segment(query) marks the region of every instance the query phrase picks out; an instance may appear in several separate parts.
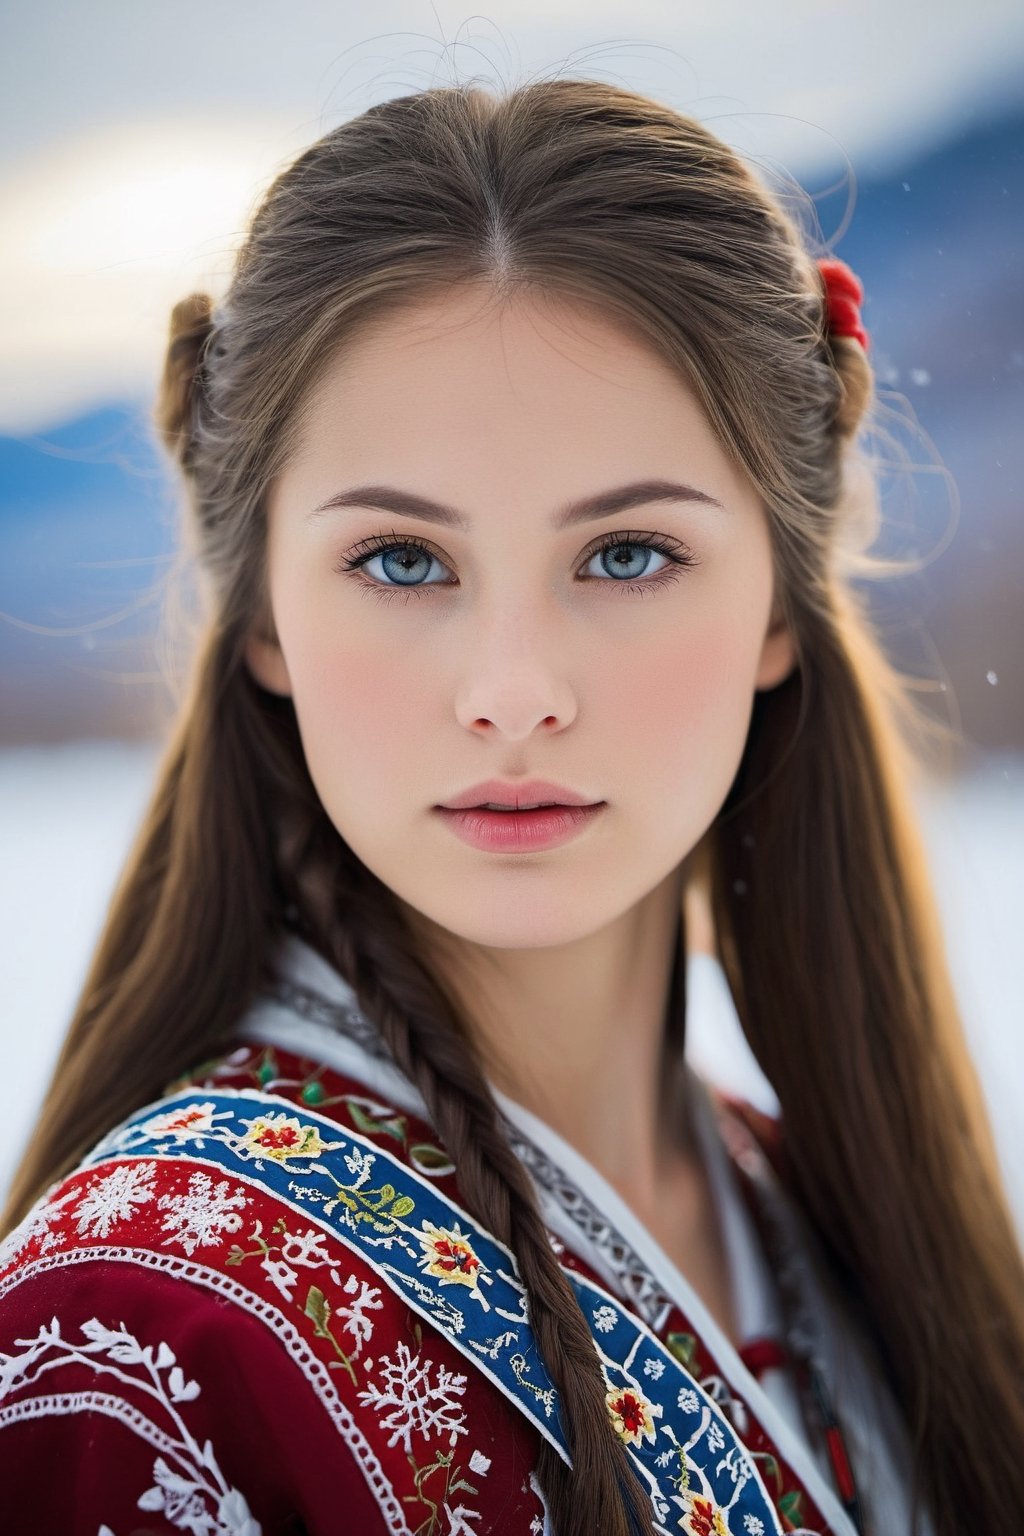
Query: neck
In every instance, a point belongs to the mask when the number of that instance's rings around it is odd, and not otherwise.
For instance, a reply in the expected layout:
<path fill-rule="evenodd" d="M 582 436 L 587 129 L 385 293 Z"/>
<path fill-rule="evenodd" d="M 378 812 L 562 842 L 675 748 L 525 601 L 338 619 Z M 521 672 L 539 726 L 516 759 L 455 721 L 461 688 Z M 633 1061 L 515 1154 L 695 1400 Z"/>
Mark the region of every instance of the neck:
<path fill-rule="evenodd" d="M 409 914 L 430 954 L 441 959 L 446 986 L 477 1049 L 485 1074 L 493 1086 L 540 1118 L 580 1153 L 638 1210 L 652 1207 L 680 1166 L 695 1155 L 692 1129 L 687 1120 L 683 1051 L 685 1026 L 685 942 L 680 871 L 611 926 L 565 946 L 519 951 L 484 949 L 443 933 L 423 934 L 421 914 Z"/>

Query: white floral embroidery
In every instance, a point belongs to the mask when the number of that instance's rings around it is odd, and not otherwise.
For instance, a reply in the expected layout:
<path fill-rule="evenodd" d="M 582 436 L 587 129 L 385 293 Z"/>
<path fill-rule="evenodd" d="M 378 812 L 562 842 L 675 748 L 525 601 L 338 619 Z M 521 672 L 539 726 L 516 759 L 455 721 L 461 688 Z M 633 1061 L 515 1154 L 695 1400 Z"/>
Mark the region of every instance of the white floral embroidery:
<path fill-rule="evenodd" d="M 656 1380 L 660 1379 L 665 1369 L 663 1360 L 651 1357 L 644 1363 L 644 1373 L 648 1376 Z"/>
<path fill-rule="evenodd" d="M 137 1206 L 152 1200 L 155 1194 L 152 1184 L 157 1164 L 150 1163 L 121 1163 L 91 1186 L 74 1213 L 79 1236 L 107 1237 L 115 1223 L 132 1218 Z"/>
<path fill-rule="evenodd" d="M 482 1476 L 488 1472 L 491 1464 L 491 1458 L 485 1457 L 478 1449 L 474 1450 L 470 1459 L 469 1466 L 471 1471 Z"/>
<path fill-rule="evenodd" d="M 744 1515 L 744 1530 L 749 1533 L 749 1536 L 763 1536 L 764 1528 L 763 1522 L 756 1516 L 751 1513 Z"/>
<path fill-rule="evenodd" d="M 352 1154 L 344 1154 L 344 1162 L 356 1179 L 353 1188 L 361 1188 L 369 1178 L 375 1162 L 375 1156 L 364 1152 L 357 1146 L 353 1146 Z"/>
<path fill-rule="evenodd" d="M 707 1437 L 708 1447 L 711 1452 L 716 1452 L 722 1449 L 725 1444 L 725 1437 L 719 1424 L 713 1420 L 708 1427 Z"/>
<path fill-rule="evenodd" d="M 429 1358 L 421 1363 L 420 1352 L 413 1356 L 405 1342 L 397 1343 L 397 1361 L 382 1356 L 379 1367 L 384 1381 L 381 1386 L 372 1383 L 358 1394 L 360 1401 L 378 1410 L 389 1409 L 380 1419 L 382 1427 L 392 1431 L 388 1444 L 392 1448 L 401 1440 L 406 1455 L 411 1452 L 411 1436 L 414 1431 L 427 1438 L 433 1433 L 449 1432 L 451 1446 L 458 1434 L 466 1434 L 465 1413 L 456 1399 L 466 1391 L 467 1377 L 460 1373 L 452 1373 L 439 1364 L 437 1382 L 431 1385 L 429 1377 L 432 1362 Z"/>
<path fill-rule="evenodd" d="M 690 1413 L 698 1412 L 699 1402 L 696 1392 L 688 1388 L 684 1388 L 679 1391 L 677 1402 L 679 1407 L 685 1412 Z"/>
<path fill-rule="evenodd" d="M 189 1469 L 191 1476 L 172 1470 L 162 1455 L 156 1458 L 153 1469 L 154 1485 L 138 1498 L 139 1508 L 165 1513 L 172 1524 L 200 1536 L 261 1536 L 261 1527 L 251 1514 L 243 1494 L 229 1485 L 221 1472 L 210 1439 L 201 1446 L 190 1433 L 176 1405 L 196 1399 L 201 1390 L 197 1381 L 186 1378 L 171 1347 L 164 1340 L 144 1345 L 123 1326 L 112 1330 L 94 1317 L 79 1325 L 85 1343 L 63 1338 L 59 1320 L 55 1317 L 32 1338 L 15 1340 L 23 1352 L 0 1357 L 0 1402 L 13 1392 L 66 1365 L 88 1364 L 96 1373 L 111 1376 L 162 1411 L 165 1423 L 147 1422 L 146 1437 L 164 1443 L 177 1462 Z M 100 1392 L 55 1394 L 56 1411 L 72 1412 L 84 1406 L 137 1426 L 145 1417 L 128 1397 Z"/>
<path fill-rule="evenodd" d="M 733 1445 L 722 1460 L 717 1463 L 716 1471 L 721 1474 L 723 1470 L 727 1470 L 735 1487 L 740 1490 L 752 1474 L 740 1447 Z"/>
<path fill-rule="evenodd" d="M 353 1295 L 358 1289 L 351 1306 L 334 1307 L 334 1319 L 343 1319 L 343 1330 L 351 1335 L 354 1345 L 351 1356 L 358 1357 L 363 1344 L 372 1337 L 374 1321 L 365 1314 L 369 1311 L 380 1310 L 383 1306 L 380 1288 L 371 1286 L 354 1275 L 350 1275 L 343 1288 L 346 1294 Z M 337 1280 L 337 1271 L 332 1271 L 332 1276 Z M 371 1363 L 369 1359 L 365 1363 L 368 1368 Z"/>
<path fill-rule="evenodd" d="M 140 1508 L 165 1514 L 174 1525 L 201 1536 L 261 1536 L 261 1526 L 251 1515 L 244 1497 L 234 1488 L 217 1500 L 216 1515 L 212 1518 L 207 1505 L 208 1494 L 202 1483 L 173 1471 L 161 1456 L 154 1463 L 154 1486 L 141 1496 L 138 1502 Z"/>
<path fill-rule="evenodd" d="M 444 1509 L 449 1521 L 448 1529 L 444 1536 L 478 1536 L 478 1532 L 469 1526 L 469 1520 L 478 1520 L 482 1518 L 480 1511 L 473 1511 L 460 1503 L 454 1510 L 445 1502 Z"/>
<path fill-rule="evenodd" d="M 241 1187 L 232 1185 L 226 1178 L 215 1183 L 208 1173 L 198 1170 L 192 1173 L 186 1192 L 179 1194 L 165 1194 L 157 1201 L 159 1208 L 169 1211 L 160 1228 L 172 1235 L 163 1241 L 165 1246 L 172 1242 L 180 1243 L 190 1257 L 198 1246 L 211 1246 L 223 1242 L 223 1233 L 238 1231 L 243 1219 L 237 1212 L 250 1202 Z"/>
<path fill-rule="evenodd" d="M 270 1254 L 265 1254 L 261 1261 L 261 1266 L 268 1279 L 288 1302 L 293 1301 L 293 1288 L 297 1280 L 297 1272 L 281 1260 L 273 1258 Z"/>
<path fill-rule="evenodd" d="M 599 1331 L 605 1333 L 609 1332 L 616 1326 L 616 1314 L 613 1308 L 605 1304 L 597 1308 L 593 1315 L 594 1322 Z"/>

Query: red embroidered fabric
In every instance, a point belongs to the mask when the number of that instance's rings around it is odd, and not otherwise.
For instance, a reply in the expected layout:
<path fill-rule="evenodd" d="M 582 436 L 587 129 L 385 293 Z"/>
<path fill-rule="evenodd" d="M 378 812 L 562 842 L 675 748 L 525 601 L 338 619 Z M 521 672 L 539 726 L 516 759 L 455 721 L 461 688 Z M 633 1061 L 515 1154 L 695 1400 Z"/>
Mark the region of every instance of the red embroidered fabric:
<path fill-rule="evenodd" d="M 533 1474 L 541 1437 L 509 1398 L 436 1327 L 411 1310 L 365 1259 L 264 1190 L 238 1184 L 190 1159 L 127 1159 L 75 1171 L 59 1184 L 0 1248 L 0 1475 L 7 1530 L 79 1536 L 135 1536 L 192 1530 L 215 1536 L 331 1536 L 340 1531 L 428 1536 L 541 1536 L 545 1508 Z M 386 1148 L 459 1202 L 458 1182 L 429 1124 L 380 1101 L 363 1083 L 290 1052 L 249 1044 L 168 1087 L 259 1088 L 297 1107 L 307 1106 Z M 747 1404 L 731 1391 L 729 1413 L 778 1509 L 781 1529 L 830 1533 L 819 1509 Z M 674 1307 L 661 1337 L 708 1391 L 720 1368 L 687 1317 Z M 560 1262 L 603 1284 L 580 1256 L 558 1244 Z"/>

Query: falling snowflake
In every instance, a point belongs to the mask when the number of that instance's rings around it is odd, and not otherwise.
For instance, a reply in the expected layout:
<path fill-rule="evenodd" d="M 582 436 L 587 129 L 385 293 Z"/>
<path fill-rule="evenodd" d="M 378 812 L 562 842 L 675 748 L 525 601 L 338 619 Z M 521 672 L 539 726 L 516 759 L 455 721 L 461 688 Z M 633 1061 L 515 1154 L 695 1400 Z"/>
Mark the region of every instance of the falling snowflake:
<path fill-rule="evenodd" d="M 202 1170 L 192 1172 L 186 1192 L 179 1194 L 165 1194 L 158 1199 L 158 1206 L 168 1212 L 160 1229 L 171 1234 L 164 1242 L 164 1247 L 173 1242 L 180 1243 L 190 1257 L 198 1246 L 210 1246 L 222 1242 L 224 1232 L 236 1232 L 243 1222 L 238 1210 L 250 1202 L 241 1187 L 232 1185 L 226 1178 L 214 1184 L 210 1175 Z"/>
<path fill-rule="evenodd" d="M 664 1363 L 661 1359 L 651 1358 L 645 1362 L 644 1369 L 644 1373 L 648 1376 L 656 1380 L 660 1379 L 664 1371 Z"/>
<path fill-rule="evenodd" d="M 383 1412 L 380 1419 L 382 1428 L 392 1431 L 388 1446 L 393 1448 L 401 1439 L 406 1455 L 411 1453 L 411 1436 L 414 1431 L 427 1438 L 433 1433 L 450 1432 L 452 1445 L 457 1434 L 466 1434 L 464 1411 L 456 1399 L 466 1391 L 467 1379 L 465 1375 L 450 1372 L 439 1364 L 437 1381 L 432 1386 L 428 1377 L 433 1362 L 429 1359 L 421 1363 L 419 1351 L 414 1357 L 403 1340 L 397 1343 L 397 1363 L 383 1356 L 380 1363 L 383 1386 L 372 1384 L 358 1394 L 360 1401 Z"/>
<path fill-rule="evenodd" d="M 155 1197 L 152 1182 L 156 1172 L 156 1163 L 121 1163 L 91 1187 L 77 1208 L 75 1215 L 78 1235 L 107 1237 L 114 1223 L 132 1218 L 136 1206 L 143 1204 Z"/>
<path fill-rule="evenodd" d="M 678 1405 L 685 1413 L 694 1413 L 698 1411 L 699 1405 L 699 1401 L 696 1392 L 691 1389 L 683 1388 L 678 1395 Z"/>
<path fill-rule="evenodd" d="M 603 1333 L 609 1333 L 616 1325 L 616 1313 L 612 1307 L 606 1304 L 597 1308 L 593 1315 L 595 1327 Z"/>

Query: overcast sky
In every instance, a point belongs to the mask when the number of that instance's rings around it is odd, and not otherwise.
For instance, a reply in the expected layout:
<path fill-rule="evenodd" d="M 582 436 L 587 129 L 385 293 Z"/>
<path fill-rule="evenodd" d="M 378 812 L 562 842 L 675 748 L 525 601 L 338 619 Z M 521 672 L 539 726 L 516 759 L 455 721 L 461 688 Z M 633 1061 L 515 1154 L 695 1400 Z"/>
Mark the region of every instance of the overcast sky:
<path fill-rule="evenodd" d="M 170 305 L 193 286 L 223 287 L 238 232 L 260 186 L 304 144 L 378 100 L 455 79 L 502 85 L 534 74 L 591 75 L 644 92 L 699 117 L 742 151 L 820 188 L 851 172 L 857 178 L 906 160 L 938 138 L 1009 104 L 1024 75 L 1024 9 L 1019 0 L 761 0 L 499 0 L 480 14 L 440 0 L 385 0 L 370 6 L 321 0 L 175 0 L 175 5 L 111 0 L 6 0 L 0 25 L 0 339 L 0 431 L 33 431 L 101 400 L 152 389 Z"/>

